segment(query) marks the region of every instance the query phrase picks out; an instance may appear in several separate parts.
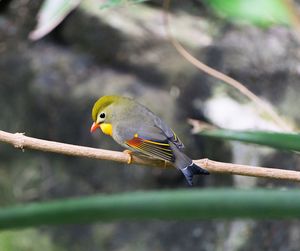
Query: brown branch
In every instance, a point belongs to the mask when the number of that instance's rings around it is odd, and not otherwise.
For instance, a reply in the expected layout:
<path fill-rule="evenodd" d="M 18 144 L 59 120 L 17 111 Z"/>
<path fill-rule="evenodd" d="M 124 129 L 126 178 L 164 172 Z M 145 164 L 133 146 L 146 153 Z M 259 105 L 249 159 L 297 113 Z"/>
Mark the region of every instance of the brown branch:
<path fill-rule="evenodd" d="M 14 146 L 23 150 L 26 148 L 40 151 L 57 153 L 59 154 L 90 158 L 95 159 L 117 161 L 115 162 L 127 163 L 129 159 L 129 155 L 122 152 L 112 151 L 68 144 L 28 137 L 21 133 L 16 133 L 14 134 L 6 132 L 0 130 L 0 141 Z M 296 171 L 271 168 L 259 167 L 218 162 L 207 159 L 202 159 L 193 161 L 197 164 L 208 170 L 209 172 L 214 173 L 232 174 L 257 177 L 270 178 L 293 181 L 300 181 L 300 172 Z M 163 161 L 136 156 L 132 156 L 132 164 L 137 164 L 163 168 L 168 167 L 174 167 L 170 164 L 165 165 Z"/>
<path fill-rule="evenodd" d="M 268 114 L 277 125 L 283 130 L 292 132 L 293 128 L 282 119 L 272 107 L 272 106 L 265 102 L 252 92 L 240 82 L 219 71 L 216 70 L 200 61 L 188 52 L 178 41 L 172 34 L 171 28 L 169 24 L 169 18 L 168 11 L 170 4 L 170 0 L 164 0 L 164 19 L 166 32 L 169 39 L 172 44 L 179 54 L 189 62 L 197 68 L 202 71 L 213 77 L 222 81 L 236 89 L 245 96 L 251 100 L 263 111 Z"/>

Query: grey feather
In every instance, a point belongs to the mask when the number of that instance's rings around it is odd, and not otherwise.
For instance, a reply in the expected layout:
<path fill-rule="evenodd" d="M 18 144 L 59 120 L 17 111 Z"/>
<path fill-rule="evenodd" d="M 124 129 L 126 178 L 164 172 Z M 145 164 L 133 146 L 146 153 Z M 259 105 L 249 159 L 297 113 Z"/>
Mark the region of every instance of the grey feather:
<path fill-rule="evenodd" d="M 161 129 L 170 141 L 176 145 L 179 149 L 183 149 L 184 147 L 184 145 L 174 132 L 165 122 L 155 115 L 154 119 L 155 125 Z"/>

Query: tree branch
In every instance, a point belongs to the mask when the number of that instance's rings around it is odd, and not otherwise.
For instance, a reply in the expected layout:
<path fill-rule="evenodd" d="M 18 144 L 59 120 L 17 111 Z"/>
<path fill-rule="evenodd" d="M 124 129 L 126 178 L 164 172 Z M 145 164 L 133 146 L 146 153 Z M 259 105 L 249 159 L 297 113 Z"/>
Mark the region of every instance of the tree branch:
<path fill-rule="evenodd" d="M 26 148 L 40 151 L 57 153 L 60 154 L 104 160 L 109 160 L 124 163 L 128 163 L 130 156 L 126 153 L 115 151 L 106 150 L 74 145 L 39 139 L 26 136 L 21 133 L 14 133 L 16 134 L 5 132 L 0 130 L 0 141 L 12 145 L 17 148 L 24 150 Z M 296 171 L 261 167 L 242 165 L 214 161 L 206 159 L 193 160 L 197 164 L 208 170 L 209 172 L 214 173 L 233 174 L 238 175 L 277 179 L 293 181 L 300 181 L 300 172 Z M 139 156 L 133 155 L 132 158 L 132 164 L 136 164 L 149 166 L 163 168 L 173 168 L 174 166 L 169 163 L 167 165 L 162 161 Z"/>

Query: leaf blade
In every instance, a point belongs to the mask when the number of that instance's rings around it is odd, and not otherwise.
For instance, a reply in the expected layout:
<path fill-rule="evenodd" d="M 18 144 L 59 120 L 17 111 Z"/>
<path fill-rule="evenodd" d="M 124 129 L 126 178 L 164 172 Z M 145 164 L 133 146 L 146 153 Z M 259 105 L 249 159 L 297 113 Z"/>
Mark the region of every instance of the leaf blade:
<path fill-rule="evenodd" d="M 203 189 L 199 190 L 154 191 L 150 192 L 135 192 L 112 195 L 101 195 L 82 198 L 35 203 L 0 209 L 0 229 L 18 228 L 30 227 L 44 225 L 55 225 L 75 223 L 89 223 L 99 221 L 132 220 L 147 220 L 151 219 L 172 220 L 226 219 L 243 218 L 268 219 L 300 218 L 300 204 L 299 189 L 289 190 L 269 190 L 265 189 L 255 190 L 211 189 Z"/>

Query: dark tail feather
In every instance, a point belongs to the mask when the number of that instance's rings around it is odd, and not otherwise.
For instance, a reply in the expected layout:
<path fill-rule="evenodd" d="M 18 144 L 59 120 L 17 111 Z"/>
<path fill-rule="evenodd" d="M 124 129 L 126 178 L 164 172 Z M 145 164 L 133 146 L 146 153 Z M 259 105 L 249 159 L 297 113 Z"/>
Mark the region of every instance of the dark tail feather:
<path fill-rule="evenodd" d="M 209 172 L 206 170 L 200 167 L 193 163 L 192 164 L 181 170 L 185 177 L 189 185 L 191 186 L 193 185 L 193 181 L 192 180 L 194 175 L 209 175 Z"/>

